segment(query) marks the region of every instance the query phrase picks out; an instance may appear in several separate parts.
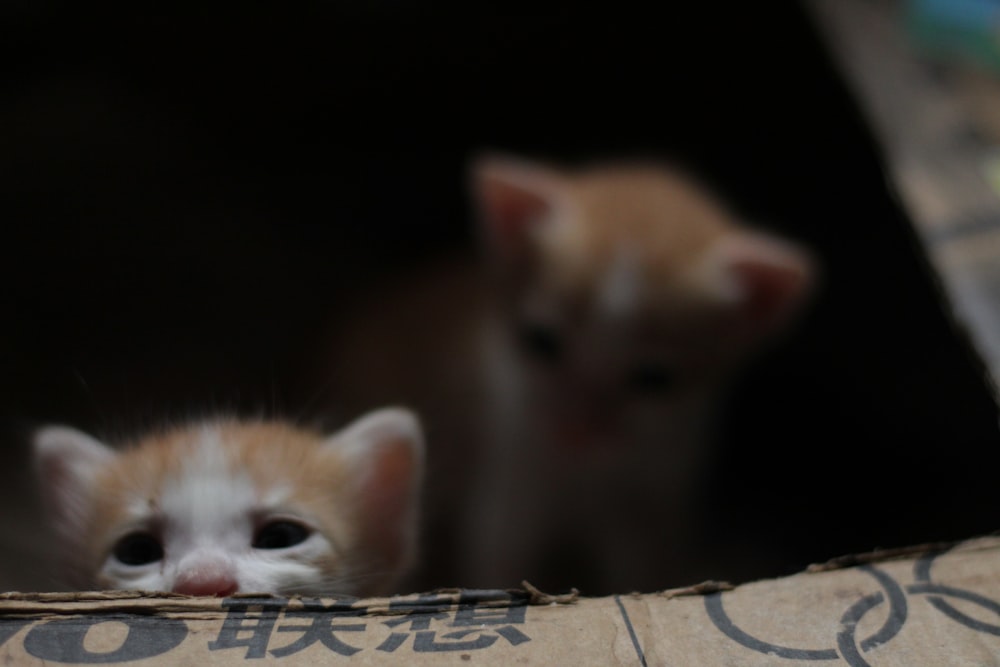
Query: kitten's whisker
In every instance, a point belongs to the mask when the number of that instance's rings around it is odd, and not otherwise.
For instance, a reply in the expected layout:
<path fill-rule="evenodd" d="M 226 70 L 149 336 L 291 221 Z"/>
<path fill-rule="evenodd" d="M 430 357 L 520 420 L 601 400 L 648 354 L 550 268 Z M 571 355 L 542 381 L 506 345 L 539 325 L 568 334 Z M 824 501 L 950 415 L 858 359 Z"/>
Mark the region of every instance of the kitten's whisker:
<path fill-rule="evenodd" d="M 335 378 L 331 376 L 325 380 L 313 391 L 311 396 L 304 402 L 302 406 L 291 418 L 294 424 L 301 424 L 307 418 L 309 414 L 324 398 L 335 384 Z"/>

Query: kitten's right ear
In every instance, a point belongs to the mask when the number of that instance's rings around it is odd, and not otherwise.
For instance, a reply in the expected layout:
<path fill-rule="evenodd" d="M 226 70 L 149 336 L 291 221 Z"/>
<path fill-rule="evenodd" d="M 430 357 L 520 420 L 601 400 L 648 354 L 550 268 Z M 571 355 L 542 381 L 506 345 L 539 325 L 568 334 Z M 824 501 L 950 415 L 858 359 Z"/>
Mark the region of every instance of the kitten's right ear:
<path fill-rule="evenodd" d="M 341 453 L 355 483 L 355 499 L 362 518 L 359 538 L 374 570 L 386 573 L 400 573 L 408 567 L 415 556 L 419 507 L 424 465 L 424 437 L 420 421 L 413 412 L 402 408 L 382 408 L 362 416 L 328 439 L 327 445 Z"/>
<path fill-rule="evenodd" d="M 33 439 L 33 454 L 43 503 L 54 523 L 56 530 L 65 538 L 76 540 L 85 520 L 97 476 L 116 456 L 113 450 L 86 434 L 71 428 L 62 426 L 48 426 L 36 432 Z"/>
<path fill-rule="evenodd" d="M 733 332 L 745 338 L 758 338 L 780 332 L 801 307 L 817 279 L 817 264 L 810 252 L 795 243 L 760 232 L 738 231 L 726 235 L 715 242 L 702 265 L 709 286 L 716 298 L 727 304 L 737 316 Z"/>
<path fill-rule="evenodd" d="M 488 246 L 506 260 L 521 258 L 528 251 L 539 226 L 552 218 L 566 196 L 566 183 L 564 178 L 553 169 L 524 160 L 496 155 L 483 155 L 473 161 L 470 168 L 470 185 L 479 220 L 479 224 Z"/>

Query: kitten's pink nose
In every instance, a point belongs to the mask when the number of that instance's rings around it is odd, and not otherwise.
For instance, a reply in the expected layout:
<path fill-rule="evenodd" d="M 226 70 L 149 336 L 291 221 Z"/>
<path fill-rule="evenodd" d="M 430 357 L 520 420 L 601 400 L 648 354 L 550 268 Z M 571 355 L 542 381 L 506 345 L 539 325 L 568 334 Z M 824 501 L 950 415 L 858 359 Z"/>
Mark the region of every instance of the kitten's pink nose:
<path fill-rule="evenodd" d="M 238 584 L 236 580 L 226 567 L 218 565 L 203 565 L 185 570 L 178 575 L 174 583 L 173 592 L 190 595 L 203 596 L 214 596 L 223 597 L 228 596 L 238 591 Z"/>

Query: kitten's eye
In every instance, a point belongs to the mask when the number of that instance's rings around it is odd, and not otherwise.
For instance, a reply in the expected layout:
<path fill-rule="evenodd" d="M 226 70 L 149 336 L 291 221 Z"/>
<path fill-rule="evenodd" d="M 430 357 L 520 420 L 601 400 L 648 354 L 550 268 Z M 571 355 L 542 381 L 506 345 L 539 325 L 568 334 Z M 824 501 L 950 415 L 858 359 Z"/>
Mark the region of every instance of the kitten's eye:
<path fill-rule="evenodd" d="M 252 546 L 258 549 L 281 549 L 290 547 L 303 542 L 310 536 L 311 531 L 303 525 L 294 522 L 283 520 L 278 520 L 266 524 L 260 528 L 254 538 Z"/>
<path fill-rule="evenodd" d="M 563 349 L 563 342 L 558 332 L 550 326 L 538 323 L 528 322 L 520 325 L 519 336 L 521 343 L 527 352 L 537 359 L 550 363 L 558 362 L 561 357 Z"/>
<path fill-rule="evenodd" d="M 116 559 L 126 565 L 137 566 L 144 565 L 161 560 L 164 554 L 160 541 L 151 534 L 143 532 L 135 532 L 127 535 L 120 539 L 114 547 L 113 554 Z"/>
<path fill-rule="evenodd" d="M 645 394 L 657 394 L 664 393 L 672 389 L 676 381 L 675 373 L 670 368 L 663 364 L 652 362 L 646 362 L 635 365 L 629 372 L 627 379 L 629 387 L 635 391 Z"/>

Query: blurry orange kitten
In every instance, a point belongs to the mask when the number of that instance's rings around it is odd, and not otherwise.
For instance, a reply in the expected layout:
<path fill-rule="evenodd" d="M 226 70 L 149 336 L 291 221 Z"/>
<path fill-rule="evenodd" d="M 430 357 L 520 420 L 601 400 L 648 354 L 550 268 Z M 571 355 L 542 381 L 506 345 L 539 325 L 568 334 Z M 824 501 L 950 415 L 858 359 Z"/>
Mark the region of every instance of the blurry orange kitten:
<path fill-rule="evenodd" d="M 712 409 L 726 381 L 748 355 L 788 327 L 807 294 L 815 269 L 804 249 L 743 224 L 707 192 L 678 170 L 654 163 L 610 163 L 574 171 L 512 158 L 486 157 L 473 164 L 471 187 L 492 263 L 500 320 L 490 330 L 483 357 L 490 390 L 485 448 L 467 524 L 469 579 L 473 584 L 510 584 L 521 578 L 567 571 L 567 580 L 606 593 L 679 584 L 698 558 L 698 495 L 708 457 Z"/>
<path fill-rule="evenodd" d="M 714 551 L 698 543 L 705 514 L 699 500 L 712 454 L 710 426 L 719 395 L 743 359 L 788 328 L 810 289 L 815 268 L 804 249 L 745 225 L 677 169 L 654 163 L 620 162 L 570 169 L 495 154 L 470 165 L 470 190 L 487 260 L 439 262 L 363 295 L 336 335 L 325 373 L 335 385 L 335 403 L 403 402 L 417 406 L 433 444 L 428 453 L 427 518 L 429 556 L 422 586 L 509 587 L 525 579 L 544 588 L 579 587 L 588 595 L 681 585 L 705 577 L 738 574 L 707 559 Z"/>
<path fill-rule="evenodd" d="M 34 448 L 43 496 L 59 537 L 72 583 L 83 589 L 134 589 L 223 596 L 238 592 L 361 596 L 389 593 L 415 557 L 419 489 L 424 461 L 421 427 L 409 411 L 386 408 L 366 415 L 329 437 L 280 422 L 222 420 L 197 423 L 149 435 L 119 452 L 80 432 L 61 426 L 46 427 L 36 434 Z"/>

